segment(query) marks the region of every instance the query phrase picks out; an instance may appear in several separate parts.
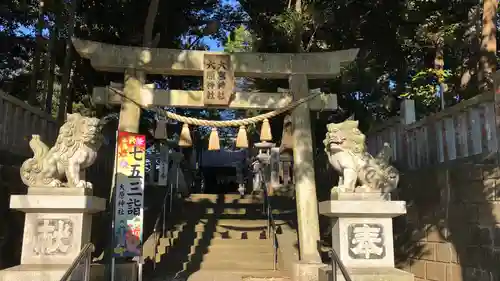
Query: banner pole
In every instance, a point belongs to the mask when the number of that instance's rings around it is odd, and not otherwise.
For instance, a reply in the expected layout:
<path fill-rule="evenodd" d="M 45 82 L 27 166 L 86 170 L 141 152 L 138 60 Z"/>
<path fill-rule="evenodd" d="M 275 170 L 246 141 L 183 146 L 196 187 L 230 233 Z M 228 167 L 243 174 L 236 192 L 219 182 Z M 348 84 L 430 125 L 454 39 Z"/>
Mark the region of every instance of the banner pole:
<path fill-rule="evenodd" d="M 111 258 L 111 267 L 109 271 L 109 276 L 111 281 L 115 281 L 115 259 L 114 254 L 115 234 L 114 236 L 115 230 L 115 224 L 114 226 L 115 218 L 115 205 L 116 203 L 115 190 L 117 166 L 118 139 L 118 129 L 115 133 L 115 151 L 113 167 L 113 174 L 110 193 L 109 202 L 109 208 L 111 216 L 110 244 L 107 250 Z"/>
<path fill-rule="evenodd" d="M 115 281 L 115 267 L 116 269 L 115 264 L 116 266 L 115 261 L 115 257 L 112 257 L 111 260 L 111 281 Z"/>

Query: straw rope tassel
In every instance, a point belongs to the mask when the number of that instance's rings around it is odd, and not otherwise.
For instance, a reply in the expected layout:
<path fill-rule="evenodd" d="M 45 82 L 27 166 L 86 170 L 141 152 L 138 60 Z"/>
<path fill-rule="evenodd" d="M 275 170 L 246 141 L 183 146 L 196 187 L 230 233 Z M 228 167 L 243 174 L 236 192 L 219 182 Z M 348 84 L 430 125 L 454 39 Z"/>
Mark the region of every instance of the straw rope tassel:
<path fill-rule="evenodd" d="M 192 145 L 192 141 L 188 124 L 183 124 L 183 126 L 180 134 L 179 141 L 178 145 L 181 147 L 191 147 Z"/>
<path fill-rule="evenodd" d="M 212 127 L 211 132 L 209 137 L 208 150 L 220 150 L 220 142 L 217 130 L 217 128 L 213 128 Z"/>
<path fill-rule="evenodd" d="M 272 135 L 269 121 L 266 117 L 266 119 L 264 119 L 261 127 L 260 137 L 260 141 L 272 141 Z"/>
<path fill-rule="evenodd" d="M 236 147 L 239 148 L 248 148 L 248 141 L 247 132 L 245 126 L 240 126 L 239 129 L 236 140 Z"/>

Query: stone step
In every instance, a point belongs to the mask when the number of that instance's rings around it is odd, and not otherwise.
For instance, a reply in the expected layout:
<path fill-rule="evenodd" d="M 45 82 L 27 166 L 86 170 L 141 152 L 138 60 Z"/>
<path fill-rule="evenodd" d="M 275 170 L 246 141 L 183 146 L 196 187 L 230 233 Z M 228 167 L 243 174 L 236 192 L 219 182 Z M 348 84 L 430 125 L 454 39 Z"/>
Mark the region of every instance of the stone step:
<path fill-rule="evenodd" d="M 215 208 L 207 208 L 203 209 L 203 213 L 206 214 L 212 214 L 231 215 L 238 215 L 255 214 L 259 215 L 263 212 L 259 209 L 239 208 L 234 208 L 224 207 L 223 209 Z"/>
<path fill-rule="evenodd" d="M 184 203 L 199 203 L 200 205 L 207 204 L 245 204 L 249 205 L 258 204 L 262 204 L 264 200 L 264 195 L 246 195 L 242 197 L 238 194 L 228 194 L 224 195 L 210 194 L 191 194 L 188 198 L 184 199 Z M 295 201 L 289 197 L 285 196 L 270 196 L 270 201 L 272 206 L 279 207 L 288 207 L 295 208 Z"/>
<path fill-rule="evenodd" d="M 203 208 L 199 211 L 200 213 L 209 214 L 235 215 L 245 215 L 250 214 L 266 216 L 261 205 L 257 207 L 253 208 L 248 207 L 232 206 L 224 206 L 223 208 L 211 207 Z M 275 215 L 288 214 L 294 211 L 286 210 L 273 209 L 271 213 Z"/>
<path fill-rule="evenodd" d="M 217 210 L 212 209 L 214 208 L 209 208 L 201 210 L 197 210 L 196 208 L 187 208 L 174 215 L 177 217 L 173 217 L 169 220 L 186 220 L 209 219 L 240 220 L 265 220 L 268 216 L 260 210 L 262 209 L 238 209 L 232 208 Z M 280 210 L 274 209 L 272 212 L 275 220 L 292 218 L 292 216 L 296 216 L 295 210 Z"/>
<path fill-rule="evenodd" d="M 204 269 L 193 272 L 179 272 L 181 273 L 173 272 L 172 273 L 166 272 L 160 273 L 159 276 L 152 277 L 149 279 L 145 279 L 145 281 L 236 281 L 259 281 L 263 280 L 270 281 L 287 281 L 292 280 L 287 275 L 287 274 L 280 271 L 268 270 L 238 270 L 234 269 L 214 270 Z"/>
<path fill-rule="evenodd" d="M 243 252 L 247 252 L 253 254 L 271 254 L 275 251 L 271 243 L 261 244 L 259 243 L 255 244 L 251 243 L 241 244 L 230 243 L 226 244 L 220 244 L 202 245 L 188 245 L 176 247 L 167 247 L 158 250 L 163 250 L 163 253 L 181 253 L 185 255 L 193 254 L 197 252 L 201 252 L 204 254 L 208 254 L 224 252 L 225 254 L 232 255 L 239 255 Z"/>
<path fill-rule="evenodd" d="M 156 256 L 156 262 L 160 262 L 163 258 L 171 259 L 175 256 L 174 260 L 182 260 L 190 256 L 203 255 L 223 255 L 222 260 L 226 257 L 233 259 L 253 257 L 263 255 L 272 256 L 274 253 L 274 248 L 272 243 L 261 244 L 261 243 L 250 243 L 243 243 L 239 244 L 233 243 L 226 243 L 224 244 L 218 243 L 207 245 L 201 243 L 197 243 L 194 245 L 177 245 L 172 247 L 159 245 Z M 150 257 L 153 258 L 154 254 Z"/>
<path fill-rule="evenodd" d="M 263 220 L 268 217 L 260 211 L 247 211 L 243 214 L 233 213 L 235 212 L 227 213 L 221 212 L 217 213 L 213 213 L 197 212 L 192 210 L 189 214 L 187 210 L 181 213 L 176 219 L 181 220 L 189 221 L 198 220 L 202 219 L 214 221 L 221 220 Z"/>
<path fill-rule="evenodd" d="M 274 247 L 271 239 L 231 239 L 213 238 L 207 241 L 203 239 L 187 240 L 183 240 L 171 238 L 161 238 L 157 247 L 144 247 L 144 255 L 159 262 L 164 255 L 179 254 L 184 257 L 197 253 L 209 254 L 222 252 L 229 255 L 235 254 L 237 258 L 241 253 L 260 254 L 267 254 L 272 255 L 274 252 Z M 156 256 L 154 253 L 156 250 Z"/>
<path fill-rule="evenodd" d="M 255 231 L 255 232 L 267 230 L 268 223 L 266 219 L 252 220 L 218 219 L 203 218 L 199 218 L 194 220 L 182 220 L 174 225 L 169 227 L 168 231 L 196 231 L 200 232 L 213 231 L 222 232 L 231 231 L 250 232 Z M 276 226 L 286 225 L 286 221 L 275 220 Z"/>
<path fill-rule="evenodd" d="M 263 200 L 263 196 L 258 195 L 252 196 L 254 195 L 246 195 L 242 196 L 238 194 L 192 194 L 183 201 L 185 202 L 194 202 L 204 204 L 202 203 L 209 204 L 225 204 L 229 203 L 252 204 L 261 203 Z"/>
<path fill-rule="evenodd" d="M 253 251 L 251 246 L 250 246 L 238 252 L 222 248 L 214 248 L 208 249 L 204 247 L 191 247 L 188 249 L 173 249 L 161 255 L 161 260 L 176 261 L 191 261 L 196 260 L 205 262 L 208 261 L 217 261 L 217 260 L 225 262 L 238 261 L 253 261 L 264 262 L 264 261 L 272 263 L 274 256 L 272 248 L 266 249 L 261 248 L 262 251 Z"/>
<path fill-rule="evenodd" d="M 243 270 L 241 269 L 250 270 L 273 270 L 273 263 L 272 259 L 268 260 L 263 259 L 251 260 L 240 260 L 226 261 L 228 260 L 220 261 L 215 259 L 213 260 L 203 261 L 200 266 L 200 269 L 206 269 L 219 270 L 224 269 Z M 186 263 L 187 267 L 191 263 Z"/>
<path fill-rule="evenodd" d="M 244 220 L 238 219 L 218 219 L 215 223 L 216 225 L 228 227 L 266 227 L 267 225 L 267 219 L 242 219 Z M 206 225 L 209 224 L 214 224 L 214 221 L 211 219 L 203 218 L 198 220 L 198 223 Z M 276 225 L 277 224 L 284 224 L 287 222 L 279 220 L 275 220 Z M 188 222 L 184 222 L 179 224 L 184 226 L 184 225 L 188 224 Z"/>
<path fill-rule="evenodd" d="M 267 230 L 268 224 L 266 220 L 261 221 L 257 222 L 247 221 L 249 222 L 241 221 L 236 221 L 236 223 L 229 222 L 222 220 L 218 220 L 214 222 L 205 219 L 195 224 L 191 223 L 184 222 L 176 225 L 172 227 L 169 231 L 187 231 L 204 232 L 208 231 L 221 232 L 233 231 L 246 232 L 259 232 Z M 284 222 L 278 222 L 274 222 L 278 226 L 286 223 Z"/>
<path fill-rule="evenodd" d="M 169 238 L 161 238 L 159 241 L 159 248 L 164 247 L 173 247 L 181 245 L 186 245 L 186 243 L 190 243 L 187 245 L 219 245 L 223 244 L 229 247 L 240 245 L 248 245 L 250 244 L 255 246 L 266 245 L 272 245 L 272 239 L 225 239 L 218 237 L 214 237 L 209 240 L 199 239 L 195 239 L 188 241 L 183 241 L 179 239 Z"/>
<path fill-rule="evenodd" d="M 240 220 L 219 220 L 215 222 L 215 225 L 210 225 L 210 220 L 202 219 L 199 222 L 193 225 L 186 222 L 173 226 L 171 230 L 166 231 L 164 238 L 179 239 L 185 238 L 189 240 L 196 239 L 208 239 L 212 238 L 216 239 L 220 238 L 227 239 L 267 239 L 267 220 L 250 220 L 246 221 Z M 287 223 L 282 221 L 277 221 L 276 224 L 278 228 Z"/>
<path fill-rule="evenodd" d="M 194 230 L 180 230 L 170 231 L 166 232 L 164 238 L 170 238 L 177 239 L 183 236 L 187 236 L 196 239 L 200 239 L 205 238 L 207 239 L 212 238 L 235 239 L 267 239 L 267 231 L 263 230 L 257 231 L 251 231 L 231 230 L 225 229 L 221 227 L 221 228 L 215 231 L 213 230 L 206 230 L 202 229 Z"/>
<path fill-rule="evenodd" d="M 189 281 L 230 281 L 234 280 L 255 281 L 251 279 L 258 278 L 264 278 L 268 281 L 285 281 L 291 280 L 286 274 L 280 271 L 276 270 L 257 270 L 259 271 L 251 270 L 231 269 L 227 269 L 223 271 L 215 270 L 204 270 L 194 273 L 190 276 Z M 204 276 L 207 279 L 203 279 Z"/>
<path fill-rule="evenodd" d="M 203 256 L 203 260 L 200 258 L 194 259 L 190 261 L 178 261 L 167 259 L 164 265 L 160 265 L 165 270 L 171 272 L 177 272 L 188 271 L 192 272 L 200 270 L 208 269 L 213 270 L 273 270 L 273 263 L 272 259 L 270 260 L 256 259 L 258 260 L 222 260 L 212 259 L 206 260 Z"/>

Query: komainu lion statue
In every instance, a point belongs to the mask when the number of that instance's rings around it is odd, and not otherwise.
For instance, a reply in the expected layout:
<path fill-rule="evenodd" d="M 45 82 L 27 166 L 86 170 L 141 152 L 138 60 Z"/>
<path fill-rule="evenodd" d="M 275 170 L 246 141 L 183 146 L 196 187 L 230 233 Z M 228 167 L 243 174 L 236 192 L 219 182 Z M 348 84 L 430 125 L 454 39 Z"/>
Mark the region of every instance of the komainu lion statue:
<path fill-rule="evenodd" d="M 379 192 L 386 195 L 397 187 L 399 179 L 399 172 L 392 166 L 389 163 L 391 157 L 392 151 L 387 143 L 379 154 L 375 158 L 366 151 L 365 136 L 358 128 L 358 121 L 352 120 L 347 120 L 341 123 L 332 123 L 327 125 L 327 133 L 324 141 L 325 149 L 327 155 L 330 163 L 339 174 L 339 179 L 338 186 L 334 187 L 343 192 Z"/>
<path fill-rule="evenodd" d="M 85 117 L 75 112 L 75 114 L 68 114 L 66 122 L 61 127 L 55 144 L 51 149 L 41 140 L 39 135 L 33 135 L 29 145 L 34 153 L 33 157 L 25 161 L 22 165 L 20 171 L 22 181 L 29 187 L 63 187 L 92 188 L 92 184 L 84 180 L 84 170 L 92 165 L 96 159 L 97 153 L 103 141 L 100 120 L 96 118 Z M 67 183 L 63 182 L 66 177 Z"/>

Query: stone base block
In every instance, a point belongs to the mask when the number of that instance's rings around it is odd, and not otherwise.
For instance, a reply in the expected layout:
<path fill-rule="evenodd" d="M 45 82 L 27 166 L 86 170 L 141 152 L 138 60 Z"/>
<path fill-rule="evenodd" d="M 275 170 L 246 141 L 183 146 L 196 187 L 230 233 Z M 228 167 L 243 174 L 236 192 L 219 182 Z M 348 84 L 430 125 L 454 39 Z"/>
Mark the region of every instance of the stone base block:
<path fill-rule="evenodd" d="M 365 200 L 382 201 L 386 201 L 391 200 L 391 194 L 389 193 L 373 192 L 342 192 L 337 190 L 333 190 L 331 193 L 331 200 L 345 200 L 350 201 Z"/>
<path fill-rule="evenodd" d="M 90 241 L 92 216 L 87 214 L 65 213 L 27 213 L 25 217 L 25 223 L 22 250 L 21 259 L 21 264 L 71 264 L 78 255 L 83 246 Z"/>
<path fill-rule="evenodd" d="M 291 276 L 292 277 L 292 281 L 318 281 L 319 279 L 318 280 L 319 269 L 323 268 L 327 265 L 320 263 L 306 263 L 298 262 L 294 264 Z"/>
<path fill-rule="evenodd" d="M 347 268 L 394 268 L 394 254 L 392 218 L 406 213 L 406 204 L 402 201 L 366 201 L 332 200 L 319 203 L 319 210 L 321 214 L 332 218 L 332 245 L 340 259 Z"/>
<path fill-rule="evenodd" d="M 20 265 L 0 271 L 0 281 L 60 281 L 60 280 L 69 267 L 69 265 Z M 137 281 L 137 267 L 136 263 L 127 263 L 125 264 L 116 264 L 116 280 L 125 281 Z M 91 264 L 91 273 L 90 280 L 95 281 L 105 281 L 105 266 L 101 264 Z M 68 281 L 82 281 L 82 265 L 80 268 L 76 268 L 72 277 Z"/>
<path fill-rule="evenodd" d="M 10 208 L 18 210 L 27 213 L 96 213 L 105 210 L 106 206 L 106 199 L 93 196 L 80 195 L 41 195 L 42 190 L 38 190 L 36 191 L 30 190 L 28 195 L 12 195 L 10 199 Z M 70 194 L 74 194 L 75 191 L 71 190 L 72 191 L 65 191 Z M 79 192 L 85 192 L 83 190 Z"/>
<path fill-rule="evenodd" d="M 56 281 L 60 280 L 66 271 L 69 267 L 69 265 L 20 265 L 0 271 L 0 281 Z"/>
<path fill-rule="evenodd" d="M 90 241 L 92 214 L 106 209 L 106 199 L 83 195 L 72 195 L 77 193 L 85 194 L 85 189 L 63 189 L 66 195 L 59 195 L 39 194 L 44 193 L 56 192 L 54 188 L 30 188 L 28 195 L 11 195 L 10 208 L 26 212 L 21 259 L 21 265 L 47 264 L 60 265 L 72 263 L 84 245 Z"/>
<path fill-rule="evenodd" d="M 349 276 L 351 277 L 352 281 L 414 281 L 414 275 L 405 271 L 393 268 L 376 268 L 368 269 L 362 268 L 357 269 L 355 268 L 353 269 L 348 269 Z M 333 281 L 332 271 L 331 266 L 326 266 L 319 269 L 319 277 L 318 281 Z M 337 270 L 337 281 L 347 281 L 339 270 Z"/>
<path fill-rule="evenodd" d="M 29 195 L 41 195 L 62 196 L 92 196 L 93 194 L 93 190 L 89 188 L 64 188 L 44 187 L 30 187 L 32 188 L 28 188 L 27 193 Z"/>
<path fill-rule="evenodd" d="M 393 218 L 401 215 L 406 214 L 406 202 L 402 201 L 384 201 L 376 200 L 372 201 L 352 200 L 331 200 L 329 201 L 324 201 L 319 203 L 319 212 L 323 215 L 334 218 L 352 217 L 357 218 Z"/>

